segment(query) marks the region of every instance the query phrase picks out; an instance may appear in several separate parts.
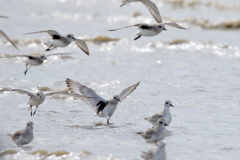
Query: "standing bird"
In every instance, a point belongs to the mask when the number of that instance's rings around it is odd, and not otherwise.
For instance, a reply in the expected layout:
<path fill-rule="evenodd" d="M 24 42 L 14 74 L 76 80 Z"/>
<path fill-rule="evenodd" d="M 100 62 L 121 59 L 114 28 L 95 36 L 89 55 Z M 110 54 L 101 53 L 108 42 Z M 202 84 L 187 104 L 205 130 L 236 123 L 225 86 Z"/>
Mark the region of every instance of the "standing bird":
<path fill-rule="evenodd" d="M 0 31 L 0 35 L 13 45 L 15 48 L 19 50 L 18 48 L 11 40 L 1 29 Z"/>
<path fill-rule="evenodd" d="M 74 54 L 72 53 L 56 53 L 52 54 L 47 54 L 38 56 L 28 55 L 16 55 L 8 56 L 0 57 L 0 58 L 4 58 L 19 57 L 26 57 L 27 59 L 27 60 L 23 62 L 26 64 L 26 68 L 24 72 L 24 75 L 26 75 L 26 74 L 31 67 L 32 66 L 38 66 L 42 64 L 46 59 L 47 61 L 47 57 L 52 56 L 59 55 L 63 55 Z"/>
<path fill-rule="evenodd" d="M 94 98 L 84 99 L 80 99 L 82 100 L 87 104 L 88 104 L 93 111 L 100 117 L 105 117 L 107 118 L 107 122 L 108 124 L 111 117 L 116 109 L 118 104 L 118 102 L 123 100 L 136 89 L 140 82 L 137 83 L 125 89 L 118 95 L 114 95 L 112 99 L 108 100 L 106 100 L 98 95 L 97 93 L 90 88 L 87 87 L 83 85 L 78 82 L 67 78 L 66 82 L 68 87 L 72 94 L 73 93 L 78 94 L 89 97 L 93 97 Z"/>
<path fill-rule="evenodd" d="M 17 131 L 13 134 L 8 134 L 8 136 L 12 138 L 13 142 L 17 144 L 17 146 L 22 146 L 29 143 L 33 140 L 34 137 L 33 132 L 33 124 L 34 126 L 33 122 L 27 122 L 26 127 L 26 129 L 18 131 Z"/>
<path fill-rule="evenodd" d="M 140 29 L 134 34 L 138 36 L 133 39 L 135 40 L 139 39 L 141 36 L 152 37 L 150 36 L 155 36 L 162 32 L 163 30 L 168 31 L 165 29 L 165 25 L 171 26 L 174 27 L 181 29 L 185 29 L 185 28 L 175 23 L 163 23 L 161 16 L 157 7 L 152 1 L 148 0 L 123 0 L 123 5 L 122 3 L 121 7 L 127 4 L 127 3 L 136 2 L 141 2 L 147 7 L 154 18 L 157 22 L 157 24 L 150 25 L 150 24 L 141 23 L 128 26 L 116 29 L 108 30 L 111 31 L 115 31 L 121 29 L 130 27 L 135 26 L 136 26 Z"/>
<path fill-rule="evenodd" d="M 164 108 L 162 112 L 154 114 L 154 115 L 150 117 L 144 118 L 145 119 L 151 123 L 154 126 L 152 127 L 157 126 L 157 120 L 160 118 L 164 118 L 166 120 L 166 124 L 169 125 L 171 123 L 172 119 L 172 117 L 170 111 L 170 107 L 175 107 L 171 104 L 173 103 L 169 100 L 166 100 L 164 104 Z"/>
<path fill-rule="evenodd" d="M 157 147 L 159 148 L 155 149 L 152 149 L 146 152 L 141 152 L 144 153 L 140 156 L 145 160 L 166 160 L 166 153 L 165 148 L 166 144 L 163 142 L 161 141 L 157 143 Z"/>
<path fill-rule="evenodd" d="M 158 126 L 147 130 L 146 132 L 141 132 L 137 133 L 140 134 L 146 142 L 147 143 L 155 143 L 159 141 L 161 141 L 165 138 L 166 134 L 166 130 L 165 126 L 169 126 L 166 123 L 165 119 L 164 118 L 160 118 L 159 120 L 158 118 L 157 124 L 158 122 Z"/>
<path fill-rule="evenodd" d="M 52 92 L 45 94 L 42 92 L 38 92 L 35 94 L 24 90 L 18 89 L 14 89 L 4 88 L 1 90 L 0 91 L 13 91 L 17 92 L 21 94 L 25 94 L 31 97 L 29 98 L 31 99 L 29 99 L 27 104 L 29 104 L 31 109 L 30 115 L 33 116 L 34 116 L 37 110 L 38 106 L 42 104 L 45 100 L 45 97 L 50 96 L 57 95 L 55 94 L 67 95 L 77 97 L 81 99 L 82 98 L 89 98 L 81 95 L 75 94 L 74 94 L 66 92 Z M 36 108 L 33 114 L 32 111 L 32 107 L 35 106 L 36 106 Z"/>
<path fill-rule="evenodd" d="M 55 48 L 60 47 L 65 47 L 69 45 L 72 41 L 75 41 L 75 44 L 84 52 L 88 55 L 89 55 L 89 50 L 84 40 L 74 38 L 74 35 L 72 34 L 68 34 L 65 36 L 63 36 L 56 31 L 54 30 L 45 30 L 43 31 L 39 31 L 35 32 L 25 33 L 24 35 L 30 34 L 41 33 L 48 33 L 52 38 L 52 40 L 48 42 L 44 43 L 47 47 L 50 47 L 45 51 L 49 51 Z"/>

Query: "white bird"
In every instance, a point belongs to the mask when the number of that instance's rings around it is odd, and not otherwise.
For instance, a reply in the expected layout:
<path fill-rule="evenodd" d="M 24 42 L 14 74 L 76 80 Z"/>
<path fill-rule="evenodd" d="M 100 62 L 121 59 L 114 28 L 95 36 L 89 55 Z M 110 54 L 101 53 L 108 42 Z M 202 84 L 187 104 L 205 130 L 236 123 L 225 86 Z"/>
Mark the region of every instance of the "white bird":
<path fill-rule="evenodd" d="M 140 156 L 145 160 L 166 160 L 166 152 L 165 148 L 166 144 L 163 142 L 161 141 L 157 143 L 157 147 L 158 145 L 157 149 L 152 149 L 146 152 L 141 152 L 144 153 Z"/>
<path fill-rule="evenodd" d="M 42 104 L 45 100 L 45 97 L 50 96 L 57 95 L 55 94 L 67 95 L 77 97 L 81 99 L 82 98 L 91 98 L 89 97 L 88 97 L 76 94 L 65 92 L 52 92 L 45 94 L 42 92 L 38 92 L 35 94 L 24 90 L 18 89 L 14 89 L 4 88 L 1 90 L 0 91 L 13 91 L 17 92 L 21 94 L 25 94 L 31 97 L 29 98 L 31 99 L 29 99 L 27 104 L 31 105 L 28 107 L 31 108 L 30 116 L 34 116 L 37 110 L 38 106 Z M 35 106 L 36 106 L 36 108 L 33 114 L 32 112 L 32 107 Z"/>
<path fill-rule="evenodd" d="M 124 28 L 133 27 L 131 26 L 136 26 L 140 29 L 134 34 L 138 36 L 133 39 L 136 40 L 140 38 L 142 36 L 144 36 L 149 37 L 154 36 L 160 33 L 164 30 L 166 30 L 164 24 L 155 24 L 151 25 L 144 23 L 140 23 L 138 24 L 132 25 L 116 29 L 108 30 L 110 31 L 114 31 L 119 30 Z"/>
<path fill-rule="evenodd" d="M 72 53 L 56 53 L 52 54 L 45 54 L 37 56 L 31 55 L 19 55 L 5 56 L 1 56 L 0 58 L 5 58 L 20 57 L 26 57 L 27 59 L 27 60 L 23 62 L 26 64 L 26 68 L 24 72 L 24 74 L 25 76 L 27 72 L 31 67 L 32 66 L 38 66 L 42 64 L 43 64 L 44 60 L 47 60 L 47 57 L 52 56 L 61 55 L 65 55 L 74 54 Z"/>
<path fill-rule="evenodd" d="M 97 93 L 90 88 L 87 87 L 83 85 L 78 82 L 67 78 L 66 82 L 68 87 L 72 94 L 73 93 L 78 94 L 89 97 L 93 97 L 94 98 L 84 99 L 80 99 L 82 100 L 87 104 L 90 106 L 90 107 L 95 113 L 97 115 L 100 117 L 105 117 L 107 118 L 107 122 L 108 124 L 111 117 L 116 109 L 118 104 L 118 102 L 123 100 L 136 89 L 140 82 L 137 83 L 128 87 L 122 91 L 119 95 L 114 95 L 112 99 L 108 100 L 106 100 L 98 95 Z"/>
<path fill-rule="evenodd" d="M 55 48 L 60 47 L 65 47 L 69 45 L 72 41 L 75 41 L 75 44 L 84 52 L 88 55 L 89 55 L 89 50 L 84 40 L 74 38 L 74 35 L 70 33 L 65 36 L 63 36 L 56 31 L 54 30 L 46 30 L 42 31 L 39 31 L 35 32 L 25 33 L 24 35 L 30 34 L 41 33 L 48 33 L 52 38 L 52 40 L 46 43 L 43 43 L 49 47 L 46 51 L 49 51 Z"/>
<path fill-rule="evenodd" d="M 150 24 L 141 23 L 128 26 L 116 29 L 108 30 L 111 31 L 115 31 L 121 29 L 130 27 L 135 26 L 136 26 L 140 29 L 134 34 L 138 36 L 133 39 L 135 40 L 139 39 L 142 36 L 146 36 L 148 37 L 155 36 L 160 33 L 164 30 L 166 30 L 165 25 L 171 26 L 174 27 L 181 29 L 185 29 L 185 28 L 175 23 L 163 23 L 161 16 L 157 7 L 152 1 L 148 0 L 122 0 L 123 5 L 122 3 L 121 7 L 128 3 L 135 2 L 141 2 L 147 7 L 154 18 L 157 22 L 157 24 L 150 25 Z"/>
<path fill-rule="evenodd" d="M 18 48 L 6 34 L 1 30 L 0 31 L 0 35 L 13 45 L 15 48 L 19 50 Z"/>
<path fill-rule="evenodd" d="M 160 118 L 159 120 L 158 118 L 157 124 L 158 122 L 158 126 L 147 130 L 146 132 L 141 132 L 137 133 L 140 134 L 147 143 L 155 143 L 159 141 L 161 141 L 165 138 L 166 134 L 166 130 L 165 126 L 167 126 L 166 122 L 164 118 Z"/>
<path fill-rule="evenodd" d="M 144 4 L 149 10 L 149 11 L 154 18 L 157 22 L 158 23 L 160 23 L 174 27 L 182 29 L 186 29 L 185 28 L 175 23 L 163 23 L 162 18 L 156 5 L 152 1 L 148 0 L 122 0 L 123 4 L 122 3 L 121 7 L 128 3 L 135 2 L 140 2 Z"/>
<path fill-rule="evenodd" d="M 155 115 L 145 118 L 145 119 L 150 122 L 153 126 L 157 126 L 157 120 L 160 118 L 164 118 L 166 120 L 166 124 L 169 125 L 171 123 L 172 119 L 172 117 L 170 111 L 170 107 L 175 107 L 171 104 L 173 103 L 169 100 L 166 100 L 164 104 L 164 108 L 162 112 L 154 114 Z"/>
<path fill-rule="evenodd" d="M 31 142 L 32 142 L 33 138 L 34 138 L 33 131 L 33 124 L 34 126 L 33 122 L 27 122 L 26 127 L 24 130 L 17 131 L 13 134 L 8 134 L 9 138 L 10 136 L 11 138 L 13 141 L 13 142 L 17 144 L 17 146 L 22 146 Z"/>

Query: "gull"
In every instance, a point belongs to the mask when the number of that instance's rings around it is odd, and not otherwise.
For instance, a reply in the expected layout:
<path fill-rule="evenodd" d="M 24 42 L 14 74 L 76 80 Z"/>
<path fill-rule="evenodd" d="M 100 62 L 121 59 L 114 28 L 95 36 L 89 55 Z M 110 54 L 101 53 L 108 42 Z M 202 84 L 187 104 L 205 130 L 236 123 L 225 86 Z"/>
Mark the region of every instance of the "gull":
<path fill-rule="evenodd" d="M 47 57 L 52 56 L 61 55 L 65 55 L 72 54 L 74 53 L 56 53 L 52 54 L 46 54 L 37 56 L 29 55 L 16 55 L 8 56 L 0 57 L 0 58 L 4 58 L 19 57 L 26 57 L 27 59 L 27 60 L 23 62 L 26 64 L 26 68 L 24 72 L 24 75 L 26 75 L 26 74 L 31 67 L 32 66 L 38 66 L 42 64 L 43 64 L 44 61 L 47 60 Z"/>
<path fill-rule="evenodd" d="M 65 36 L 63 36 L 56 31 L 54 30 L 45 30 L 43 31 L 39 31 L 35 32 L 25 33 L 24 35 L 30 34 L 41 33 L 48 33 L 52 38 L 52 40 L 48 42 L 44 43 L 47 47 L 50 47 L 45 51 L 49 51 L 55 48 L 60 47 L 65 47 L 69 45 L 72 41 L 75 41 L 75 44 L 84 52 L 88 55 L 89 55 L 89 50 L 84 40 L 74 38 L 74 35 L 70 33 Z"/>
<path fill-rule="evenodd" d="M 33 132 L 33 124 L 34 126 L 33 122 L 29 122 L 31 121 L 27 122 L 26 127 L 24 130 L 17 131 L 13 134 L 8 134 L 9 138 L 10 136 L 11 138 L 13 141 L 13 142 L 17 144 L 17 146 L 22 146 L 29 143 L 33 140 L 34 137 Z"/>
<path fill-rule="evenodd" d="M 166 100 L 164 104 L 164 110 L 162 112 L 154 114 L 153 116 L 145 118 L 148 121 L 154 126 L 152 127 L 157 126 L 157 120 L 160 118 L 164 118 L 166 120 L 166 124 L 169 125 L 171 123 L 172 119 L 172 117 L 170 111 L 170 107 L 175 107 L 171 104 L 173 103 L 169 100 Z"/>
<path fill-rule="evenodd" d="M 144 153 L 140 156 L 145 160 L 166 160 L 166 153 L 165 149 L 166 143 L 165 143 L 161 141 L 157 143 L 157 149 L 152 149 L 146 152 L 141 152 Z"/>
<path fill-rule="evenodd" d="M 11 40 L 1 29 L 0 31 L 0 36 L 1 36 L 7 40 L 9 42 L 17 49 L 20 50 L 18 48 Z"/>
<path fill-rule="evenodd" d="M 164 118 L 160 118 L 159 120 L 158 118 L 157 124 L 158 122 L 158 126 L 147 130 L 146 132 L 141 132 L 137 133 L 140 134 L 147 143 L 155 143 L 159 141 L 161 141 L 165 138 L 166 134 L 166 130 L 165 126 L 167 126 L 166 122 Z"/>
<path fill-rule="evenodd" d="M 31 108 L 30 116 L 34 116 L 37 110 L 38 106 L 42 104 L 45 100 L 45 97 L 50 96 L 61 94 L 62 95 L 67 95 L 77 97 L 81 99 L 84 98 L 89 98 L 91 97 L 81 96 L 83 95 L 74 94 L 66 92 L 60 92 L 62 91 L 56 92 L 52 92 L 45 94 L 44 93 L 40 91 L 36 93 L 32 93 L 25 90 L 19 89 L 12 89 L 8 88 L 4 88 L 1 90 L 0 91 L 13 91 L 30 96 L 30 98 L 27 103 L 28 105 L 29 103 L 29 108 Z M 36 108 L 33 114 L 32 111 L 32 107 L 35 106 L 36 106 Z"/>
<path fill-rule="evenodd" d="M 128 95 L 132 93 L 140 83 L 140 82 L 137 83 L 128 87 L 122 91 L 119 95 L 114 95 L 112 99 L 108 100 L 106 100 L 100 96 L 94 91 L 92 89 L 85 86 L 76 81 L 72 80 L 67 78 L 66 81 L 68 87 L 72 94 L 73 93 L 78 94 L 89 97 L 93 97 L 94 98 L 84 99 L 80 99 L 82 100 L 87 104 L 88 104 L 93 111 L 94 111 L 97 116 L 101 117 L 105 117 L 107 118 L 107 122 L 109 125 L 109 121 L 110 119 L 117 107 L 118 103 L 125 99 Z"/>

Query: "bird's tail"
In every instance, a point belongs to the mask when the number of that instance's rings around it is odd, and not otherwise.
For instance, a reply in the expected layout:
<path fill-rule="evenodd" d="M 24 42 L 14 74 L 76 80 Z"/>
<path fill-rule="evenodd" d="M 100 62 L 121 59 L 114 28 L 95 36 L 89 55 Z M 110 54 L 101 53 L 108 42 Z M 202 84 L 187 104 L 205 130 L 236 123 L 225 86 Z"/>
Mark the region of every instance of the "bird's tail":
<path fill-rule="evenodd" d="M 50 45 L 52 44 L 48 41 L 49 42 L 41 42 L 48 47 L 52 46 Z"/>

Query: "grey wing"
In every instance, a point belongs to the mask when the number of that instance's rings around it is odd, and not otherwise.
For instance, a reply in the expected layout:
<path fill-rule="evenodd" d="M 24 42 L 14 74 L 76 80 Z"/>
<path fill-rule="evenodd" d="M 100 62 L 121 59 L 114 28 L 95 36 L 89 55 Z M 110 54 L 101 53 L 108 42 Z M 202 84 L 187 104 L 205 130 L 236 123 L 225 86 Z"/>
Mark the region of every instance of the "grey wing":
<path fill-rule="evenodd" d="M 0 31 L 1 36 L 2 36 L 15 47 L 15 48 L 19 50 L 18 48 L 6 34 L 1 30 Z"/>
<path fill-rule="evenodd" d="M 48 33 L 53 39 L 54 36 L 58 36 L 61 37 L 63 36 L 56 31 L 54 30 L 45 30 L 43 31 L 39 31 L 35 32 L 25 33 L 24 35 L 30 34 L 41 33 Z"/>
<path fill-rule="evenodd" d="M 26 130 L 21 130 L 16 132 L 12 135 L 11 134 L 11 138 L 14 140 L 20 139 L 19 138 L 25 131 Z"/>
<path fill-rule="evenodd" d="M 83 85 L 78 82 L 67 78 L 66 82 L 69 89 L 72 93 L 78 94 L 88 97 L 94 97 L 92 98 L 86 98 L 82 99 L 85 103 L 89 105 L 92 110 L 96 113 L 98 112 L 98 106 L 96 106 L 100 101 L 105 102 L 107 102 L 108 101 L 98 95 L 97 93 L 90 88 L 87 87 Z"/>
<path fill-rule="evenodd" d="M 18 89 L 11 89 L 11 91 L 13 91 L 17 92 L 21 94 L 25 94 L 31 96 L 35 95 L 34 94 L 30 92 L 24 90 Z"/>
<path fill-rule="evenodd" d="M 84 98 L 91 98 L 93 97 L 89 97 L 77 94 L 73 93 L 65 92 L 58 91 L 60 92 L 53 92 L 45 94 L 45 96 L 49 96 L 58 95 L 66 95 L 81 98 L 79 99 Z"/>
<path fill-rule="evenodd" d="M 52 54 L 47 54 L 46 57 L 58 55 L 65 55 L 76 54 L 74 53 L 54 53 Z"/>
<path fill-rule="evenodd" d="M 144 137 L 147 139 L 150 139 L 154 134 L 155 136 L 155 132 L 154 128 L 152 128 L 150 129 L 144 133 Z"/>
<path fill-rule="evenodd" d="M 162 19 L 158 9 L 156 5 L 152 1 L 148 0 L 140 0 L 149 10 L 151 14 L 158 23 L 162 23 Z"/>
<path fill-rule="evenodd" d="M 151 118 L 152 123 L 153 122 L 156 122 L 158 119 L 162 117 L 162 112 L 160 113 L 154 114 Z"/>
<path fill-rule="evenodd" d="M 84 52 L 88 55 L 89 55 L 89 50 L 87 44 L 85 43 L 86 42 L 80 39 L 76 39 L 76 40 L 75 44 Z"/>
<path fill-rule="evenodd" d="M 107 31 L 114 31 L 122 29 L 131 27 L 136 26 L 140 27 L 139 26 L 144 24 L 142 23 L 138 23 L 140 24 L 129 25 L 131 26 L 126 26 L 121 28 L 109 30 Z"/>
<path fill-rule="evenodd" d="M 120 100 L 121 100 L 125 99 L 128 95 L 132 93 L 140 83 L 141 82 L 139 82 L 135 84 L 130 86 L 130 87 L 127 88 L 122 91 L 119 95 Z"/>
<path fill-rule="evenodd" d="M 182 29 L 187 29 L 175 23 L 163 23 L 166 25 L 177 28 Z"/>

